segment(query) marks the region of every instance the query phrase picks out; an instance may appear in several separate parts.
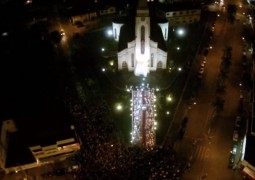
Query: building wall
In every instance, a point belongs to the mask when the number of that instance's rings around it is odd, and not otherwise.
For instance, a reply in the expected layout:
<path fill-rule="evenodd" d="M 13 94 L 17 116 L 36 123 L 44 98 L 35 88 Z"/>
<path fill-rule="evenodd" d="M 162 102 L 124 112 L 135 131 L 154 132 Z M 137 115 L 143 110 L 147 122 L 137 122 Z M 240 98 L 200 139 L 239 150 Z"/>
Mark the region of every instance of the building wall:
<path fill-rule="evenodd" d="M 70 19 L 71 23 L 76 24 L 74 23 L 81 22 L 87 22 L 93 20 L 97 18 L 97 12 L 87 12 L 89 13 L 84 13 L 86 14 L 72 16 Z"/>
<path fill-rule="evenodd" d="M 17 131 L 15 123 L 13 120 L 9 119 L 10 120 L 6 120 L 2 122 L 1 131 L 0 148 L 0 170 L 5 170 L 6 159 L 7 155 L 8 145 L 8 134 L 11 133 L 15 132 Z"/>
<path fill-rule="evenodd" d="M 168 10 L 170 11 L 165 10 L 157 9 L 157 14 L 158 16 L 166 18 L 169 22 L 170 27 L 171 26 L 175 26 L 189 24 L 196 22 L 200 22 L 201 10 L 200 8 L 193 8 L 195 9 L 191 9 L 175 10 Z"/>
<path fill-rule="evenodd" d="M 149 72 L 148 65 L 150 57 L 150 17 L 136 17 L 136 22 L 135 31 L 136 37 L 135 60 L 136 64 L 135 71 L 135 75 L 139 76 L 140 75 L 144 75 L 144 76 Z"/>
<path fill-rule="evenodd" d="M 134 57 L 135 49 L 135 41 L 131 41 L 133 42 L 128 43 L 128 48 L 125 49 L 118 53 L 118 69 L 121 70 L 126 68 L 124 66 L 123 68 L 123 63 L 126 63 L 127 65 L 127 70 L 130 71 L 134 71 L 134 70 L 136 63 L 134 59 L 134 64 L 132 64 L 132 57 Z"/>
<path fill-rule="evenodd" d="M 57 141 L 56 144 L 45 146 L 40 146 L 40 145 L 29 147 L 29 148 L 31 151 L 36 160 L 40 162 L 41 161 L 47 161 L 47 159 L 49 159 L 53 157 L 59 157 L 63 155 L 65 156 L 67 153 L 71 153 L 80 149 L 80 146 L 78 142 L 76 142 L 74 138 L 68 138 L 70 139 L 66 139 L 59 141 Z"/>
<path fill-rule="evenodd" d="M 124 25 L 121 23 L 112 23 L 113 31 L 113 36 L 114 40 L 118 42 L 119 40 L 120 33 L 121 27 Z"/>
<path fill-rule="evenodd" d="M 165 23 L 158 23 L 159 27 L 160 26 L 164 40 L 167 41 L 168 39 L 168 35 L 169 23 L 167 22 Z"/>
<path fill-rule="evenodd" d="M 167 12 L 166 11 L 165 16 L 169 21 L 170 25 L 175 25 L 186 24 L 190 24 L 195 22 L 199 22 L 200 20 L 201 9 L 195 9 L 191 10 L 186 10 Z"/>
<path fill-rule="evenodd" d="M 164 51 L 160 49 L 157 49 L 157 53 L 158 57 L 157 59 L 157 63 L 160 63 L 158 62 L 162 63 L 162 65 L 160 68 L 158 65 L 160 64 L 157 64 L 157 70 L 158 69 L 166 69 L 167 65 L 167 53 Z"/>
<path fill-rule="evenodd" d="M 121 70 L 125 68 L 129 71 L 134 71 L 135 76 L 139 76 L 141 75 L 146 76 L 151 71 L 155 71 L 159 68 L 165 69 L 167 61 L 167 53 L 162 50 L 158 48 L 158 43 L 154 42 L 150 39 L 151 35 L 150 29 L 151 24 L 150 20 L 149 11 L 147 7 L 146 8 L 147 1 L 139 1 L 139 6 L 136 12 L 135 27 L 135 37 L 134 41 L 128 43 L 128 47 L 120 52 L 118 54 L 118 69 Z M 158 36 L 164 35 L 165 42 L 168 38 L 168 22 L 164 23 L 158 23 L 161 29 L 162 33 L 158 34 Z M 113 23 L 113 35 L 115 32 L 115 40 L 119 40 L 119 34 L 122 24 L 116 25 L 118 24 Z"/>
<path fill-rule="evenodd" d="M 151 41 L 151 39 L 149 45 L 150 50 L 150 54 L 148 60 L 148 67 L 149 71 L 155 71 L 160 68 L 161 69 L 166 69 L 167 65 L 167 52 L 164 51 L 158 48 L 157 42 Z M 128 48 L 127 48 L 122 51 L 118 53 L 118 69 L 121 70 L 125 69 L 123 66 L 123 62 L 127 64 L 126 70 L 127 69 L 129 71 L 134 71 L 137 63 L 135 58 L 133 64 L 132 63 L 132 56 L 134 59 L 135 50 L 136 46 L 135 41 L 131 41 L 133 42 L 128 43 Z M 163 65 L 160 67 L 158 67 L 158 64 L 159 62 Z"/>
<path fill-rule="evenodd" d="M 108 8 L 100 10 L 99 11 L 99 15 L 102 16 L 106 15 L 115 14 L 116 12 L 116 8 L 114 7 L 108 7 Z"/>

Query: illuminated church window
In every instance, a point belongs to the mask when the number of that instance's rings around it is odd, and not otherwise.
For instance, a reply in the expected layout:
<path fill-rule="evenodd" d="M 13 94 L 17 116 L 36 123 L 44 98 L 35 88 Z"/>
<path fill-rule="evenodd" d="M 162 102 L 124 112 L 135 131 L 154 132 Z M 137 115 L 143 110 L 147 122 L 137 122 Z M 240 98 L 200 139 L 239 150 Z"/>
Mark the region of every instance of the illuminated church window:
<path fill-rule="evenodd" d="M 151 57 L 151 67 L 153 67 L 154 58 L 154 54 L 152 52 Z"/>
<path fill-rule="evenodd" d="M 145 27 L 143 26 L 141 26 L 141 53 L 144 54 L 145 48 Z"/>
<path fill-rule="evenodd" d="M 134 67 L 134 54 L 132 52 L 131 57 L 131 66 Z"/>

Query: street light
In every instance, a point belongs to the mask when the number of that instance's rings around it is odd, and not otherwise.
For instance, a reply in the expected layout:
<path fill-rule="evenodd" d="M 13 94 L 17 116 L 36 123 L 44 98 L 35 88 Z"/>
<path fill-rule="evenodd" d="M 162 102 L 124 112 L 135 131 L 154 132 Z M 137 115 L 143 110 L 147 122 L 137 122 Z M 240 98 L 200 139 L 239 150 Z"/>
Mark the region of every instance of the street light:
<path fill-rule="evenodd" d="M 117 104 L 116 107 L 117 112 L 118 111 L 121 111 L 123 108 L 121 104 Z"/>
<path fill-rule="evenodd" d="M 113 60 L 109 62 L 110 66 L 113 66 L 114 65 L 114 61 Z"/>
<path fill-rule="evenodd" d="M 176 31 L 178 36 L 181 37 L 185 36 L 186 34 L 186 32 L 184 28 L 180 27 L 176 29 L 178 30 Z"/>
<path fill-rule="evenodd" d="M 107 34 L 108 36 L 112 36 L 113 34 L 112 30 L 108 29 L 110 30 L 107 30 Z"/>
<path fill-rule="evenodd" d="M 170 102 L 172 101 L 172 99 L 171 95 L 168 95 L 166 98 L 167 101 Z"/>
<path fill-rule="evenodd" d="M 110 27 L 106 27 L 104 31 L 105 35 L 108 37 L 112 37 L 113 35 L 113 29 Z"/>

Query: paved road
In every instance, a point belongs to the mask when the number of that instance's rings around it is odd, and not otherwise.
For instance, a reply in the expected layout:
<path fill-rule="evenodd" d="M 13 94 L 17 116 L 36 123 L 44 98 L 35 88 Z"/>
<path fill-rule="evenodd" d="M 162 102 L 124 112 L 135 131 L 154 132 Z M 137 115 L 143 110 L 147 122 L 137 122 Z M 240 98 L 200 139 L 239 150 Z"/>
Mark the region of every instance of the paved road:
<path fill-rule="evenodd" d="M 204 74 L 201 81 L 201 84 L 196 95 L 196 103 L 188 107 L 186 102 L 181 102 L 179 107 L 172 127 L 176 129 L 185 115 L 189 120 L 182 140 L 178 140 L 173 144 L 176 151 L 189 158 L 191 165 L 190 171 L 185 174 L 183 179 L 192 180 L 201 179 L 220 180 L 241 179 L 239 171 L 228 168 L 229 159 L 233 144 L 233 134 L 235 117 L 237 116 L 238 103 L 240 99 L 240 86 L 239 86 L 241 71 L 242 48 L 243 44 L 241 34 L 243 25 L 242 24 L 243 19 L 242 12 L 244 12 L 243 8 L 239 7 L 237 13 L 240 20 L 233 23 L 229 23 L 225 11 L 219 11 L 219 17 L 217 17 L 214 32 L 214 37 L 211 43 L 213 47 L 209 52 L 206 65 Z M 224 82 L 226 88 L 224 94 L 216 94 L 216 84 L 220 70 L 221 58 L 227 45 L 232 47 L 232 63 L 228 72 L 228 76 Z M 215 108 L 213 105 L 217 95 L 218 96 L 225 100 L 223 112 L 220 114 L 219 118 L 213 118 L 215 114 Z M 194 69 L 198 69 L 203 58 L 203 56 L 198 56 L 194 65 Z M 194 83 L 196 77 L 196 71 L 190 77 L 190 82 Z M 188 84 L 188 88 L 193 84 Z"/>

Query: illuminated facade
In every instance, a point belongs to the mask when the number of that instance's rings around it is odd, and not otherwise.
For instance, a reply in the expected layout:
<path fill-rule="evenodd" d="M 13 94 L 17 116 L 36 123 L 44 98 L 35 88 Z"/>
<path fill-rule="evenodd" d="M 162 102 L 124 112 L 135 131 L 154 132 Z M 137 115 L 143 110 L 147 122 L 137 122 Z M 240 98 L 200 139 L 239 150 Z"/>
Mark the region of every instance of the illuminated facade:
<path fill-rule="evenodd" d="M 10 136 L 21 136 L 14 123 L 12 120 L 7 120 L 3 122 L 1 130 L 0 156 L 0 171 L 3 170 L 7 174 L 13 172 L 18 172 L 37 167 L 51 163 L 62 161 L 71 156 L 75 153 L 80 150 L 80 140 L 78 135 L 76 134 L 74 125 L 71 125 L 71 130 L 65 134 L 61 135 L 54 140 L 45 141 L 44 139 L 39 139 L 35 141 L 34 145 L 30 146 L 30 147 L 26 145 L 26 141 L 23 139 L 16 139 Z M 19 156 L 15 156 L 17 149 L 23 158 L 27 158 L 23 161 L 20 160 Z M 25 146 L 17 146 L 13 147 L 13 144 L 17 144 L 19 143 Z M 14 158 L 14 162 L 10 161 Z M 19 164 L 16 163 L 19 162 Z"/>
<path fill-rule="evenodd" d="M 167 52 L 159 47 L 159 43 L 151 39 L 152 34 L 151 29 L 152 29 L 151 24 L 151 19 L 149 14 L 149 10 L 147 6 L 147 1 L 143 0 L 139 0 L 138 7 L 136 12 L 135 27 L 135 39 L 131 41 L 127 42 L 127 48 L 121 49 L 118 53 L 118 70 L 126 69 L 129 71 L 133 71 L 136 76 L 142 75 L 146 77 L 150 71 L 155 71 L 158 69 L 166 69 L 167 59 Z M 161 30 L 158 32 L 157 36 L 160 36 L 165 42 L 168 38 L 168 21 L 156 23 Z M 113 35 L 115 40 L 120 41 L 121 31 L 125 23 L 113 22 Z M 121 34 L 124 36 L 126 34 Z"/>
<path fill-rule="evenodd" d="M 184 3 L 174 3 L 173 5 L 169 5 L 163 4 L 158 7 L 157 8 L 156 12 L 157 16 L 163 17 L 167 19 L 169 21 L 169 25 L 173 27 L 174 26 L 186 25 L 188 24 L 197 23 L 200 21 L 201 13 L 201 9 L 200 4 L 191 2 L 186 2 Z"/>
<path fill-rule="evenodd" d="M 34 157 L 37 161 L 37 162 L 46 161 L 57 159 L 60 159 L 60 157 L 64 158 L 69 156 L 73 154 L 72 153 L 77 151 L 80 150 L 80 144 L 73 138 L 68 138 L 70 139 L 66 139 L 58 141 L 54 144 L 46 146 L 42 146 L 40 145 L 29 147 Z"/>

